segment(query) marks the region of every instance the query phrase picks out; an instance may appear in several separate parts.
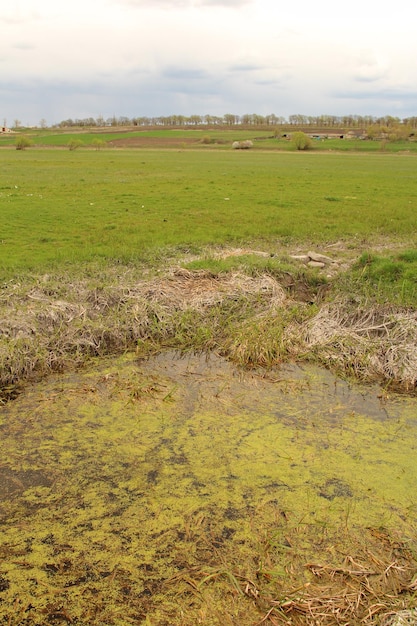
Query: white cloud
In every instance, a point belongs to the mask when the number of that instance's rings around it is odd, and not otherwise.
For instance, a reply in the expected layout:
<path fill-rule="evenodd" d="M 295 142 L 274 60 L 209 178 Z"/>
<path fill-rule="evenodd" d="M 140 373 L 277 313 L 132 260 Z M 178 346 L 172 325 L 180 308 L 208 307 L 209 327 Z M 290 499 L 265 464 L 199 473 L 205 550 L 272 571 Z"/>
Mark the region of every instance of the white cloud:
<path fill-rule="evenodd" d="M 398 0 L 395 12 L 380 12 L 376 20 L 374 4 L 366 0 L 352 0 L 342 16 L 327 0 L 301 1 L 284 6 L 274 0 L 87 0 L 74 0 L 70 3 L 59 0 L 16 0 L 0 10 L 1 36 L 0 40 L 1 116 L 35 124 L 42 116 L 52 123 L 70 117 L 74 118 L 119 115 L 213 114 L 259 112 L 286 116 L 293 113 L 373 114 L 382 107 L 396 107 L 406 115 L 415 114 L 417 102 L 413 102 L 413 90 L 417 80 L 417 70 L 414 63 L 417 47 L 412 31 L 414 6 L 410 7 L 407 0 Z"/>
<path fill-rule="evenodd" d="M 114 4 L 123 5 L 123 4 L 140 8 L 147 8 L 151 9 L 160 8 L 169 8 L 173 9 L 182 8 L 217 7 L 230 8 L 235 9 L 251 3 L 255 0 L 112 0 L 116 3 Z"/>
<path fill-rule="evenodd" d="M 17 7 L 11 9 L 5 10 L 1 10 L 0 15 L 0 24 L 8 26 L 20 25 L 29 23 L 40 19 L 39 13 L 35 10 L 28 11 L 26 10 L 22 10 Z"/>
<path fill-rule="evenodd" d="M 378 81 L 384 78 L 388 75 L 389 67 L 385 60 L 379 59 L 376 53 L 369 49 L 364 49 L 359 52 L 356 58 L 352 59 L 356 67 L 353 75 L 354 79 L 360 82 L 373 82 Z"/>

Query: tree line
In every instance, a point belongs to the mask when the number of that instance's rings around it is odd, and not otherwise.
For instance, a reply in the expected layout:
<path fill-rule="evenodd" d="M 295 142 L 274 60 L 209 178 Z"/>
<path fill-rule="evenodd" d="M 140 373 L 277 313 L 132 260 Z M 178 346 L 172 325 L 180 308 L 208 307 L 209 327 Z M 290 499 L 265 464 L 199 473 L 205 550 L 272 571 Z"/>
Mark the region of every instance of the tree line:
<path fill-rule="evenodd" d="M 105 118 L 101 116 L 95 118 L 91 117 L 80 119 L 69 119 L 63 120 L 53 126 L 62 128 L 67 127 L 86 127 L 93 128 L 130 126 L 147 127 L 186 127 L 209 126 L 228 127 L 245 126 L 284 127 L 282 126 L 321 128 L 355 128 L 384 127 L 388 129 L 402 125 L 406 125 L 412 128 L 417 128 L 417 116 L 402 118 L 389 115 L 378 117 L 367 115 L 345 115 L 341 116 L 327 115 L 310 116 L 298 114 L 291 115 L 287 118 L 273 114 L 268 115 L 250 114 L 238 115 L 228 113 L 222 116 L 204 115 L 175 115 L 151 117 L 143 116 L 130 118 L 125 116 Z M 46 126 L 45 120 L 42 120 L 42 127 Z"/>

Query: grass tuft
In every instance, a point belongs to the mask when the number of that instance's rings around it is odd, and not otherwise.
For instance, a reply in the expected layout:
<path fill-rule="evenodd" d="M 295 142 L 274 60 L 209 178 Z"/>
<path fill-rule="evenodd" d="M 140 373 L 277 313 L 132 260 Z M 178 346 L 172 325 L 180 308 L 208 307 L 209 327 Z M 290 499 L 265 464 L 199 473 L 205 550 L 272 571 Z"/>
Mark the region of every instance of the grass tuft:
<path fill-rule="evenodd" d="M 416 306 L 417 298 L 417 250 L 413 249 L 389 256 L 382 256 L 370 253 L 363 254 L 352 268 L 352 272 L 341 278 L 340 288 L 351 292 L 358 299 L 365 299 L 376 304 L 389 303 L 404 307 Z"/>

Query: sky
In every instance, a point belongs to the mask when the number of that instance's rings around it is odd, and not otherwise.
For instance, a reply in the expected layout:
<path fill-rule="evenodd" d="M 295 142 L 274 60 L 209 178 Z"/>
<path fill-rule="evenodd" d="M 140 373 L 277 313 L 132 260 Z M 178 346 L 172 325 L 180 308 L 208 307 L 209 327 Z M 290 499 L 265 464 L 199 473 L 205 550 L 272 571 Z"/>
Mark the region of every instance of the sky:
<path fill-rule="evenodd" d="M 384 0 L 350 0 L 344 3 L 326 0 L 126 0 L 11 0 L 0 4 L 0 122 L 12 127 L 17 120 L 24 125 L 37 125 L 44 119 L 49 126 L 70 119 L 182 115 L 273 114 L 287 118 L 291 114 L 315 115 L 390 115 L 401 118 L 417 115 L 417 38 L 415 34 L 417 3 L 405 0 L 389 3 Z"/>

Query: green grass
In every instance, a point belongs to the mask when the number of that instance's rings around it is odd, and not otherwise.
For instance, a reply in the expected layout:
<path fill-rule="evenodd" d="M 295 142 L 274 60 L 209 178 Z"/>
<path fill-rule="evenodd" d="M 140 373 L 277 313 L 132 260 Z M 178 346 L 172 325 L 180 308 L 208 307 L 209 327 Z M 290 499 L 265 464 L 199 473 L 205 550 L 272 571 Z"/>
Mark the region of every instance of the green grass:
<path fill-rule="evenodd" d="M 357 296 L 361 294 L 371 300 L 380 304 L 388 303 L 403 306 L 415 306 L 417 302 L 417 249 L 405 251 L 395 255 L 383 256 L 369 253 L 363 254 L 354 266 L 350 274 L 342 278 L 342 282 L 347 282 L 347 288 Z"/>
<path fill-rule="evenodd" d="M 277 243 L 309 242 L 324 243 L 340 239 L 370 241 L 380 236 L 408 239 L 417 231 L 417 182 L 414 159 L 392 155 L 294 154 L 232 151 L 169 151 L 139 150 L 69 151 L 30 149 L 24 152 L 0 150 L 0 198 L 2 219 L 0 226 L 0 271 L 5 275 L 24 270 L 43 269 L 66 263 L 101 259 L 124 262 L 137 262 L 164 248 L 181 246 L 198 248 L 210 244 L 229 244 L 256 243 L 270 249 Z"/>
<path fill-rule="evenodd" d="M 93 140 L 98 138 L 106 142 L 112 141 L 113 139 L 130 137 L 138 135 L 136 131 L 132 132 L 94 132 L 79 130 L 75 132 L 67 131 L 64 132 L 50 129 L 40 130 L 33 130 L 29 129 L 22 133 L 0 136 L 0 146 L 15 146 L 16 138 L 23 135 L 29 137 L 35 146 L 66 147 L 71 140 L 80 139 L 87 146 L 91 146 Z"/>
<path fill-rule="evenodd" d="M 90 128 L 56 129 L 52 128 L 40 129 L 22 129 L 17 133 L 0 135 L 0 146 L 14 146 L 17 137 L 27 135 L 36 147 L 67 147 L 69 142 L 75 138 L 82 140 L 85 147 L 92 147 L 94 140 L 99 139 L 109 144 L 118 140 L 133 138 L 167 140 L 167 148 L 173 147 L 169 140 L 183 140 L 186 147 L 204 147 L 204 149 L 230 149 L 234 141 L 250 139 L 254 144 L 253 150 L 296 151 L 294 142 L 280 136 L 285 132 L 292 133 L 296 131 L 271 127 L 267 130 L 252 128 L 242 128 L 238 126 L 230 129 L 220 128 L 195 128 L 187 127 L 150 129 L 114 128 Z M 337 151 L 341 152 L 378 153 L 417 153 L 417 142 L 401 140 L 397 141 L 372 141 L 341 139 L 313 139 L 310 151 L 319 152 Z"/>

